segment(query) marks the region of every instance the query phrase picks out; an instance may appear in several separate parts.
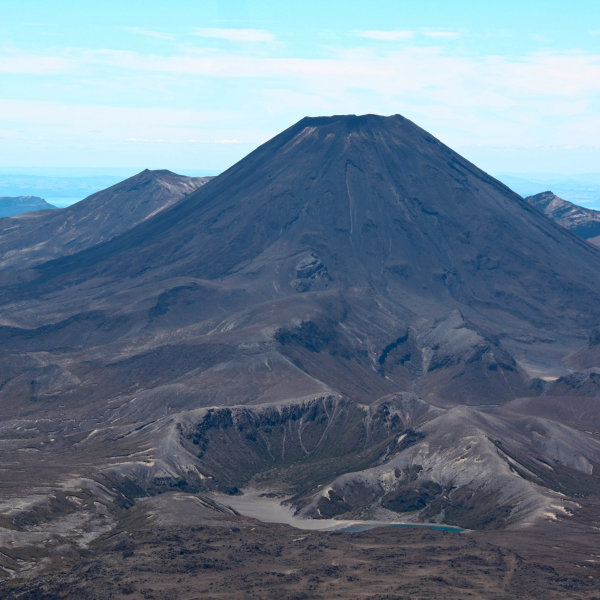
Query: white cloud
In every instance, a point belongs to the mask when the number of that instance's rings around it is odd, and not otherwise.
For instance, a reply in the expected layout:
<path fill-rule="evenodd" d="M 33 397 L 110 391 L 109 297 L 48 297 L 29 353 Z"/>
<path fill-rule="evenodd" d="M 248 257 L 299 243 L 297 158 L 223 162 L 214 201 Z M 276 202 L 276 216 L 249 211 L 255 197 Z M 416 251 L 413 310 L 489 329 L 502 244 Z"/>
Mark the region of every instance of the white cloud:
<path fill-rule="evenodd" d="M 41 57 L 25 55 L 0 55 L 0 72 L 23 73 L 70 72 L 93 78 L 94 69 L 100 69 L 103 77 L 124 78 L 161 76 L 175 78 L 183 85 L 198 85 L 202 78 L 240 80 L 255 79 L 257 87 L 262 87 L 261 80 L 277 81 L 276 88 L 296 93 L 309 92 L 311 97 L 353 93 L 357 90 L 372 92 L 383 97 L 404 96 L 415 93 L 414 100 L 424 103 L 456 101 L 457 106 L 503 109 L 535 103 L 540 114 L 554 101 L 568 102 L 577 107 L 577 111 L 585 110 L 585 101 L 600 100 L 600 56 L 576 52 L 560 53 L 552 52 L 534 53 L 515 59 L 499 56 L 471 57 L 449 53 L 442 48 L 408 46 L 402 49 L 380 51 L 370 48 L 339 49 L 326 58 L 275 58 L 252 55 L 248 53 L 198 49 L 171 56 L 112 50 L 71 51 L 63 57 Z M 183 80 L 181 74 L 194 79 Z"/>
<path fill-rule="evenodd" d="M 149 30 L 134 26 L 127 26 L 122 28 L 130 32 L 135 34 L 159 39 L 170 40 L 175 40 L 174 36 L 166 33 L 150 30 Z"/>
<path fill-rule="evenodd" d="M 381 41 L 402 41 L 412 39 L 415 35 L 413 31 L 403 30 L 367 30 L 355 32 L 361 37 Z"/>
<path fill-rule="evenodd" d="M 364 38 L 380 41 L 402 41 L 411 40 L 415 38 L 417 34 L 415 31 L 405 30 L 367 30 L 355 32 L 357 35 Z M 460 37 L 461 33 L 457 31 L 426 30 L 418 33 L 428 38 L 435 39 L 455 39 Z"/>
<path fill-rule="evenodd" d="M 22 99 L 0 100 L 0 137 L 23 140 L 23 149 L 41 133 L 48 139 L 84 144 L 122 142 L 143 152 L 142 144 L 156 145 L 164 155 L 187 148 L 199 153 L 202 144 L 216 156 L 238 156 L 250 145 L 264 140 L 305 115 L 373 112 L 383 114 L 403 113 L 453 146 L 477 148 L 546 147 L 566 148 L 570 144 L 593 148 L 600 136 L 600 125 L 597 114 L 600 103 L 600 54 L 548 51 L 511 58 L 504 56 L 472 56 L 452 52 L 445 44 L 359 45 L 352 48 L 328 48 L 326 56 L 316 58 L 260 56 L 244 50 L 181 48 L 172 56 L 115 50 L 66 49 L 60 56 L 34 56 L 12 50 L 0 54 L 0 72 L 33 74 L 60 73 L 74 77 L 60 77 L 55 89 L 65 81 L 77 92 L 79 105 L 31 99 L 47 96 L 22 91 Z"/>
<path fill-rule="evenodd" d="M 38 75 L 50 75 L 66 73 L 73 70 L 75 62 L 68 57 L 40 55 L 35 55 L 13 51 L 0 52 L 0 73 L 9 74 Z"/>
<path fill-rule="evenodd" d="M 235 42 L 271 42 L 275 40 L 276 36 L 268 31 L 257 29 L 233 28 L 229 29 L 225 28 L 200 28 L 194 30 L 194 34 L 201 37 L 209 38 L 222 39 Z"/>
<path fill-rule="evenodd" d="M 95 139 L 111 139 L 148 140 L 150 131 L 154 140 L 168 140 L 172 142 L 182 142 L 208 123 L 221 123 L 231 116 L 217 110 L 181 109 L 157 107 L 126 107 L 98 105 L 87 105 L 39 100 L 22 101 L 18 100 L 0 99 L 0 121 L 5 127 L 20 128 L 25 126 L 32 127 L 36 130 L 43 130 L 46 135 L 54 136 L 58 133 L 68 131 L 75 137 L 93 135 Z"/>
<path fill-rule="evenodd" d="M 529 38 L 538 43 L 543 44 L 549 44 L 552 42 L 552 38 L 546 35 L 544 35 L 537 33 L 529 33 Z"/>
<path fill-rule="evenodd" d="M 275 78 L 287 81 L 293 86 L 301 84 L 321 85 L 334 90 L 338 88 L 370 89 L 378 93 L 393 93 L 420 90 L 425 97 L 432 90 L 447 88 L 448 92 L 454 90 L 479 89 L 478 98 L 482 91 L 525 100 L 532 98 L 538 100 L 550 97 L 572 97 L 579 94 L 600 94 L 600 56 L 578 53 L 534 53 L 517 60 L 499 56 L 475 58 L 451 55 L 438 48 L 410 47 L 405 49 L 381 53 L 365 48 L 340 51 L 329 58 L 272 58 L 217 51 L 198 51 L 176 56 L 145 55 L 127 51 L 96 51 L 90 55 L 89 60 L 126 70 L 156 72 L 220 78 Z"/>
<path fill-rule="evenodd" d="M 461 36 L 461 32 L 451 31 L 423 31 L 423 35 L 429 38 L 436 39 L 455 39 Z"/>
<path fill-rule="evenodd" d="M 198 139 L 194 138 L 180 139 L 147 138 L 146 138 L 129 137 L 124 140 L 127 142 L 147 144 L 241 144 L 242 142 L 237 139 Z"/>

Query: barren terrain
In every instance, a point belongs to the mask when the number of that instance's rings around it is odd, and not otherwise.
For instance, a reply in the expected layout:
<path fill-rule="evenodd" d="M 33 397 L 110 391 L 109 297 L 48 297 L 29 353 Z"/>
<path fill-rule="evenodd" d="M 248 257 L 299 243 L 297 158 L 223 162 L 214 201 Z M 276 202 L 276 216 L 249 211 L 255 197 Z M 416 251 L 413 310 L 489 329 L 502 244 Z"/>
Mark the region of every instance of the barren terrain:
<path fill-rule="evenodd" d="M 66 210 L 2 220 L 0 288 L 0 573 L 6 598 L 212 597 L 507 598 L 597 598 L 600 471 L 600 250 L 548 219 L 536 208 L 402 116 L 349 115 L 303 119 L 209 182 L 147 170 Z M 390 525 L 365 531 L 338 531 L 359 521 L 359 527 Z M 434 530 L 432 526 L 469 530 L 461 533 Z"/>
<path fill-rule="evenodd" d="M 122 513 L 117 529 L 93 542 L 87 550 L 64 549 L 53 554 L 43 570 L 27 579 L 9 580 L 0 585 L 4 599 L 102 599 L 115 598 L 150 599 L 175 598 L 180 600 L 229 598 L 312 599 L 327 598 L 362 599 L 492 599 L 535 598 L 589 600 L 600 598 L 600 530 L 586 526 L 587 519 L 598 521 L 599 505 L 586 506 L 569 522 L 560 521 L 525 531 L 453 533 L 415 528 L 379 528 L 355 533 L 312 531 L 265 523 L 230 514 L 220 515 L 177 492 L 147 500 Z M 24 552 L 5 550 L 3 560 L 26 557 Z"/>

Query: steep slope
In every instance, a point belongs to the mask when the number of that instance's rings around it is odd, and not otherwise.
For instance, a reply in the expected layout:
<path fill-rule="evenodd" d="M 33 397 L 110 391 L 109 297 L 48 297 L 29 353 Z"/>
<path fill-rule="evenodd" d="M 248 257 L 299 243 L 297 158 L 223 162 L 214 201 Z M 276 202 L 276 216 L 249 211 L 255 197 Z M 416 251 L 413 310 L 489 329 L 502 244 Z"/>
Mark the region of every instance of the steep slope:
<path fill-rule="evenodd" d="M 16 197 L 0 197 L 0 217 L 10 217 L 29 212 L 43 210 L 56 209 L 57 207 L 47 202 L 42 198 L 35 196 L 18 196 Z"/>
<path fill-rule="evenodd" d="M 577 205 L 558 197 L 550 191 L 546 191 L 535 195 L 524 198 L 539 209 L 546 215 L 558 223 L 563 227 L 585 239 L 596 246 L 600 246 L 600 212 Z"/>
<path fill-rule="evenodd" d="M 253 287 L 276 297 L 319 288 L 338 289 L 370 285 L 386 296 L 396 296 L 402 289 L 402 304 L 414 293 L 416 308 L 425 297 L 485 311 L 487 321 L 493 309 L 503 313 L 501 319 L 521 313 L 528 323 L 547 316 L 548 327 L 557 314 L 549 314 L 553 305 L 565 309 L 566 300 L 573 305 L 572 318 L 579 318 L 599 291 L 588 279 L 599 263 L 599 255 L 537 215 L 526 202 L 401 116 L 386 118 L 371 116 L 305 119 L 266 144 L 174 208 L 98 248 L 40 268 L 41 280 L 92 276 L 98 273 L 110 278 L 137 276 L 142 270 L 155 279 L 176 276 L 238 280 L 252 273 Z"/>
<path fill-rule="evenodd" d="M 190 326 L 204 333 L 227 326 L 227 336 L 238 344 L 245 337 L 267 343 L 275 340 L 289 359 L 304 364 L 312 377 L 330 379 L 328 385 L 349 392 L 348 381 L 364 378 L 363 397 L 417 385 L 424 394 L 445 390 L 449 402 L 462 401 L 466 387 L 471 402 L 479 397 L 509 399 L 525 390 L 523 367 L 531 374 L 561 376 L 568 370 L 559 359 L 586 343 L 589 330 L 598 325 L 600 253 L 543 217 L 529 204 L 406 119 L 369 115 L 303 119 L 181 202 L 107 242 L 45 264 L 19 276 L 23 282 L 3 289 L 5 323 L 28 328 L 27 336 L 41 340 L 58 329 L 65 333 L 88 314 L 87 339 L 116 342 L 117 337 Z M 347 377 L 354 367 L 361 370 L 361 377 Z M 9 330 L 10 340 L 21 335 L 18 330 Z M 281 330 L 277 336 L 256 333 Z"/>
<path fill-rule="evenodd" d="M 0 413 L 7 442 L 5 465 L 13 483 L 7 486 L 15 498 L 35 480 L 37 485 L 104 488 L 106 506 L 175 487 L 192 492 L 227 491 L 252 484 L 290 495 L 295 506 L 311 516 L 411 513 L 405 518 L 442 520 L 449 514 L 457 525 L 484 527 L 516 525 L 543 514 L 566 514 L 576 493 L 597 493 L 600 449 L 593 433 L 540 416 L 501 409 L 516 398 L 546 393 L 546 381 L 573 377 L 567 359 L 586 345 L 600 321 L 600 252 L 556 224 L 518 196 L 405 118 L 368 115 L 305 118 L 181 201 L 104 242 L 26 269 L 4 269 L 0 298 Z"/>
<path fill-rule="evenodd" d="M 13 267 L 21 268 L 46 261 L 56 257 L 75 253 L 114 237 L 167 208 L 208 181 L 209 177 L 185 177 L 165 170 L 157 171 L 146 170 L 110 188 L 96 193 L 69 207 L 52 213 L 24 214 L 8 221 L 0 221 L 0 268 Z"/>

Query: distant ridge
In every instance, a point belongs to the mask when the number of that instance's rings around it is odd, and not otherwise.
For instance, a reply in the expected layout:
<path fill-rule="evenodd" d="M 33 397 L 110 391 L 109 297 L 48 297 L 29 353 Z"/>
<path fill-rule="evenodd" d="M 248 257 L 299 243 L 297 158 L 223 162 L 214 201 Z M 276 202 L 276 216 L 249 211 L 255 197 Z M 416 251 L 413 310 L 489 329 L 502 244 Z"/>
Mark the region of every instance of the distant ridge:
<path fill-rule="evenodd" d="M 0 221 L 0 267 L 14 266 L 24 267 L 74 253 L 112 238 L 171 206 L 209 181 L 212 177 L 190 177 L 179 175 L 167 170 L 147 170 L 92 195 L 77 203 L 58 211 L 21 215 L 6 222 Z"/>
<path fill-rule="evenodd" d="M 577 205 L 561 198 L 550 191 L 546 191 L 538 194 L 526 197 L 526 200 L 538 208 L 545 214 L 563 227 L 585 239 L 596 246 L 600 247 L 600 211 L 598 211 Z"/>
<path fill-rule="evenodd" d="M 10 217 L 29 212 L 44 210 L 56 209 L 57 207 L 45 201 L 43 198 L 35 196 L 18 196 L 16 197 L 0 197 L 0 217 Z"/>

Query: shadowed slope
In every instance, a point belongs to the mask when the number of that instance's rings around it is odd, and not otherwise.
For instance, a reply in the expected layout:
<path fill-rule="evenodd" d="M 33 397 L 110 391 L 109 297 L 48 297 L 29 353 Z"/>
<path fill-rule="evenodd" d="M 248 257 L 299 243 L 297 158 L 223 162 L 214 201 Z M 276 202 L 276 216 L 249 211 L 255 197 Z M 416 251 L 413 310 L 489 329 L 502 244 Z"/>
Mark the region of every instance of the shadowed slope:
<path fill-rule="evenodd" d="M 285 481 L 307 514 L 409 510 L 414 518 L 443 518 L 454 510 L 454 522 L 494 527 L 536 518 L 557 501 L 564 511 L 579 472 L 595 491 L 600 448 L 592 434 L 491 407 L 545 390 L 542 382 L 531 392 L 532 374 L 555 379 L 571 371 L 562 359 L 587 343 L 589 331 L 600 322 L 600 252 L 549 220 L 517 195 L 404 118 L 368 115 L 304 119 L 183 200 L 103 243 L 17 273 L 2 290 L 0 395 L 5 422 L 19 426 L 9 459 L 17 465 L 22 444 L 66 462 L 65 472 L 88 473 L 92 463 L 97 481 L 130 497 L 176 486 L 190 490 L 239 487 L 253 480 L 268 486 Z M 43 473 L 36 454 L 26 456 Z"/>
<path fill-rule="evenodd" d="M 600 212 L 577 205 L 563 199 L 548 191 L 531 196 L 527 196 L 526 200 L 541 210 L 544 214 L 552 219 L 565 228 L 585 239 L 597 246 L 600 246 Z"/>
<path fill-rule="evenodd" d="M 36 196 L 18 196 L 16 197 L 0 197 L 0 217 L 10 217 L 29 212 L 43 210 L 56 209 L 57 207 Z"/>
<path fill-rule="evenodd" d="M 52 286 L 101 275 L 110 279 L 137 276 L 160 278 L 184 275 L 208 279 L 232 278 L 235 282 L 250 276 L 253 288 L 269 295 L 289 295 L 297 292 L 297 278 L 314 263 L 308 288 L 372 287 L 385 296 L 418 308 L 423 297 L 466 307 L 473 319 L 483 312 L 487 322 L 496 311 L 552 328 L 560 309 L 562 322 L 585 320 L 592 303 L 598 299 L 598 287 L 592 276 L 600 266 L 600 254 L 540 217 L 524 200 L 453 152 L 430 135 L 400 116 L 386 118 L 369 115 L 362 117 L 307 118 L 279 135 L 178 205 L 104 245 L 41 267 L 41 281 L 52 280 Z"/>
<path fill-rule="evenodd" d="M 208 181 L 210 177 L 186 177 L 164 170 L 152 171 L 146 170 L 105 190 L 100 191 L 69 207 L 50 213 L 25 214 L 10 220 L 0 221 L 0 267 L 21 268 L 46 261 L 56 257 L 72 254 L 114 237 L 167 208 Z"/>
<path fill-rule="evenodd" d="M 535 367 L 530 372 L 561 371 L 560 358 L 585 343 L 589 329 L 598 324 L 600 253 L 553 223 L 518 196 L 405 118 L 368 115 L 304 118 L 185 199 L 105 243 L 41 265 L 21 276 L 26 282 L 2 290 L 9 323 L 40 327 L 86 312 L 99 311 L 89 341 L 100 331 L 102 343 L 174 326 L 212 330 L 228 315 L 231 338 L 273 340 L 271 332 L 281 329 L 282 352 L 320 379 L 346 368 L 344 360 L 353 361 L 348 375 L 336 377 L 334 386 L 345 385 L 352 368 L 363 369 L 359 378 L 373 381 L 364 389 L 388 394 L 395 385 L 408 390 L 416 378 L 425 394 L 450 386 L 448 397 L 459 402 L 467 381 L 474 394 L 508 399 L 525 388 L 514 359 Z M 313 346 L 306 335 L 328 338 L 326 345 Z"/>

